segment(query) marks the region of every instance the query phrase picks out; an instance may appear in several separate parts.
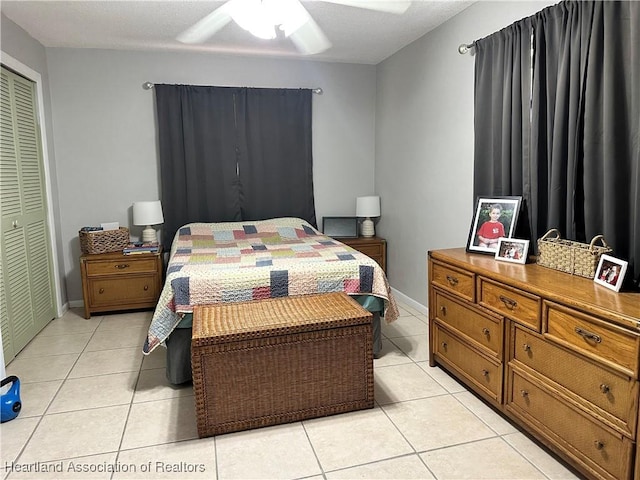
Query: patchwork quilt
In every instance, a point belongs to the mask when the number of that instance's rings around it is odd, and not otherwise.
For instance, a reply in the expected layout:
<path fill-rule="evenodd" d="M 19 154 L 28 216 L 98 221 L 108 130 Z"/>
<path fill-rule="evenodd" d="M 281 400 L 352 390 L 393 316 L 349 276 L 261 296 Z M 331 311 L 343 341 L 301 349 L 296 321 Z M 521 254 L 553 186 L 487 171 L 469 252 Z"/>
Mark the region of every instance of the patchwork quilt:
<path fill-rule="evenodd" d="M 375 261 L 352 248 L 320 233 L 304 220 L 295 217 L 251 222 L 193 223 L 180 228 L 174 239 L 165 283 L 150 326 L 143 353 L 148 354 L 164 341 L 176 327 L 184 315 L 192 312 L 195 305 L 256 300 L 283 296 L 342 291 L 354 295 L 373 295 L 385 301 L 384 319 L 390 323 L 398 317 L 398 310 L 385 274 Z"/>

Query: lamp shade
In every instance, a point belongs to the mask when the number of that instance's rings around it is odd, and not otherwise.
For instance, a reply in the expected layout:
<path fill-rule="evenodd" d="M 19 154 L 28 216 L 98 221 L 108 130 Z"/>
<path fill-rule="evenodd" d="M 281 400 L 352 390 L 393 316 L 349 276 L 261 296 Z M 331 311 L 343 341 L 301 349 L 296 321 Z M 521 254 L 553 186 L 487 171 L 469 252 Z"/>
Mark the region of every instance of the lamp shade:
<path fill-rule="evenodd" d="M 140 225 L 147 226 L 151 225 L 162 224 L 164 221 L 161 203 L 158 199 L 158 201 L 147 201 L 135 202 L 133 205 L 133 221 L 134 225 Z"/>
<path fill-rule="evenodd" d="M 369 218 L 374 217 L 380 217 L 380 196 L 365 196 L 363 197 L 357 197 L 356 206 L 356 216 Z"/>

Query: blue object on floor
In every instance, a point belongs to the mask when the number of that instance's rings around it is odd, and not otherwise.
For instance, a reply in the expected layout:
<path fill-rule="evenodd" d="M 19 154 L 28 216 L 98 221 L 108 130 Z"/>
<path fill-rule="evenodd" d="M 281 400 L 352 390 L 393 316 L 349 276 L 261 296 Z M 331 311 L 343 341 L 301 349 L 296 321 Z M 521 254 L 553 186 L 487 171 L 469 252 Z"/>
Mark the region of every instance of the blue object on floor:
<path fill-rule="evenodd" d="M 0 388 L 11 383 L 13 384 L 6 394 L 2 394 L 1 399 L 1 407 L 0 424 L 13 419 L 18 416 L 22 406 L 20 399 L 20 382 L 17 376 L 10 376 L 0 381 Z"/>

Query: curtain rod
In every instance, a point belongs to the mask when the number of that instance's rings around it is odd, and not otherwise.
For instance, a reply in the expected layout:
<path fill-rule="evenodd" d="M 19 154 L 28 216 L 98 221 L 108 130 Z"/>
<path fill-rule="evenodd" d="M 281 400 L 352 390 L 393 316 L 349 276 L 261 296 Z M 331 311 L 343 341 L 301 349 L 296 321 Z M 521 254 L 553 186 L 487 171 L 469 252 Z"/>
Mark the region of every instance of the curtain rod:
<path fill-rule="evenodd" d="M 149 90 L 153 88 L 154 86 L 155 85 L 151 82 L 146 82 L 142 84 L 142 88 L 146 90 Z M 323 92 L 322 88 L 314 88 L 313 87 L 312 92 L 316 94 L 321 95 L 323 94 Z"/>
<path fill-rule="evenodd" d="M 465 54 L 475 48 L 475 41 L 470 44 L 461 44 L 458 48 L 458 52 L 461 54 Z"/>

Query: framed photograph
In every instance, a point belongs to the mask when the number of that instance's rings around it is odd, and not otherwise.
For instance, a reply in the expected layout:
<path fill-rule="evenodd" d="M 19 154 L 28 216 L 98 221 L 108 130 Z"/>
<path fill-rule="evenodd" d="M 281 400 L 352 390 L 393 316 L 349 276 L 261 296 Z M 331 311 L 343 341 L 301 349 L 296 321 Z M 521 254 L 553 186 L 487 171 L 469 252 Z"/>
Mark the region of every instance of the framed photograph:
<path fill-rule="evenodd" d="M 526 263 L 527 259 L 529 244 L 529 240 L 511 239 L 502 237 L 499 238 L 497 250 L 495 254 L 495 259 L 503 261 L 524 264 Z"/>
<path fill-rule="evenodd" d="M 522 196 L 509 196 L 507 197 L 479 197 L 477 201 L 466 250 L 469 252 L 475 252 L 491 254 L 495 254 L 498 250 L 499 238 L 511 238 L 515 230 L 518 216 L 522 200 Z"/>
<path fill-rule="evenodd" d="M 594 280 L 597 283 L 617 292 L 619 291 L 623 282 L 627 267 L 628 262 L 603 254 L 600 259 L 595 275 Z"/>

